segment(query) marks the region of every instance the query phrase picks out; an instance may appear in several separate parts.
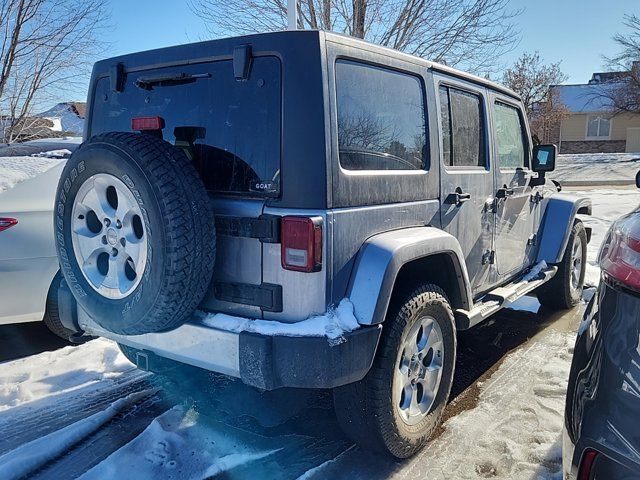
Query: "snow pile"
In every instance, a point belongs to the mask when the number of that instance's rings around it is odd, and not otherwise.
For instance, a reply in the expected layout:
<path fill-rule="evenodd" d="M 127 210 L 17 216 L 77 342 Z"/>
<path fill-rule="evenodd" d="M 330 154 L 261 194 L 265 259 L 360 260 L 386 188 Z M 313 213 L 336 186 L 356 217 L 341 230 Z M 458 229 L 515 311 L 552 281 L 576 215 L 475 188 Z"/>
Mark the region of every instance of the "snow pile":
<path fill-rule="evenodd" d="M 107 408 L 75 423 L 25 444 L 0 456 L 0 478 L 7 480 L 23 478 L 48 462 L 56 458 L 98 429 L 127 407 L 131 406 L 139 400 L 153 393 L 153 389 L 133 393 L 114 402 Z"/>
<path fill-rule="evenodd" d="M 56 157 L 52 158 L 43 156 L 16 156 L 12 157 L 0 157 L 0 193 L 13 187 L 20 182 L 27 180 L 40 174 L 60 163 L 63 159 Z"/>
<path fill-rule="evenodd" d="M 640 153 L 598 153 L 594 154 L 564 154 L 557 157 L 555 170 L 549 173 L 548 177 L 559 181 L 565 184 L 595 184 L 600 183 L 604 184 L 613 182 L 633 184 L 637 173 L 640 168 Z"/>
<path fill-rule="evenodd" d="M 121 478 L 133 480 L 172 478 L 185 480 L 210 478 L 221 474 L 234 468 L 271 455 L 278 450 L 269 450 L 257 451 L 252 447 L 222 433 L 211 420 L 201 416 L 194 410 L 176 406 L 155 419 L 140 435 L 81 476 L 81 480 Z"/>
<path fill-rule="evenodd" d="M 532 280 L 537 279 L 540 275 L 542 271 L 546 270 L 548 266 L 546 261 L 542 260 L 531 268 L 527 274 L 523 276 L 521 281 L 526 281 L 528 282 Z"/>
<path fill-rule="evenodd" d="M 102 382 L 116 377 L 123 372 L 133 368 L 130 362 L 123 356 L 114 342 L 104 339 L 96 339 L 80 346 L 69 346 L 53 352 L 47 352 L 18 360 L 2 363 L 0 370 L 0 411 L 55 394 L 60 394 L 94 384 L 97 386 Z"/>
<path fill-rule="evenodd" d="M 67 149 L 59 149 L 57 150 L 51 150 L 33 154 L 31 157 L 37 157 L 58 158 L 67 158 L 73 153 Z"/>
<path fill-rule="evenodd" d="M 621 216 L 637 208 L 640 204 L 640 191 L 633 189 L 599 189 L 570 192 L 591 198 L 593 207 L 591 216 L 583 215 L 579 216 L 585 225 L 592 228 L 592 237 L 587 249 L 587 261 L 585 277 L 585 286 L 595 286 L 599 283 L 600 271 L 597 262 L 597 258 L 600 246 L 612 222 Z"/>
<path fill-rule="evenodd" d="M 326 337 L 331 340 L 339 339 L 344 333 L 353 331 L 359 327 L 358 321 L 355 317 L 353 304 L 347 299 L 343 299 L 335 309 L 329 310 L 326 314 L 311 317 L 303 321 L 292 323 L 285 323 L 269 320 L 254 320 L 222 314 L 207 314 L 200 312 L 204 324 L 214 328 L 238 333 L 243 331 L 257 333 L 270 336 L 280 335 L 284 336 L 301 337 L 305 336 L 316 337 Z"/>

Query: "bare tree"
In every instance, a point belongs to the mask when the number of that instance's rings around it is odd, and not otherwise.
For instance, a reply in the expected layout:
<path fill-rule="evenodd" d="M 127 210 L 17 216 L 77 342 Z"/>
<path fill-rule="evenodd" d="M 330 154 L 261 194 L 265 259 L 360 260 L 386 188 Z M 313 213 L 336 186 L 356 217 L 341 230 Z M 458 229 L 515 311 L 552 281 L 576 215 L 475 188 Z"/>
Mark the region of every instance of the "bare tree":
<path fill-rule="evenodd" d="M 541 58 L 538 52 L 530 53 L 525 52 L 518 58 L 514 64 L 503 73 L 503 83 L 520 95 L 520 96 L 529 116 L 537 105 L 546 102 L 550 105 L 559 104 L 559 98 L 553 99 L 549 98 L 549 89 L 551 85 L 556 85 L 566 81 L 568 77 L 560 70 L 560 62 L 545 64 Z"/>
<path fill-rule="evenodd" d="M 0 0 L 0 134 L 4 142 L 27 139 L 32 135 L 38 136 L 46 122 L 33 116 L 33 109 L 48 99 L 59 98 L 61 93 L 70 92 L 81 83 L 86 82 L 92 58 L 100 47 L 100 34 L 106 26 L 106 0 Z"/>
<path fill-rule="evenodd" d="M 360 38 L 392 48 L 433 60 L 477 72 L 486 70 L 496 65 L 501 54 L 511 49 L 517 43 L 519 35 L 512 21 L 522 12 L 508 9 L 510 0 L 298 0 L 298 28 L 329 30 Z M 274 31 L 286 28 L 287 0 L 189 0 L 190 8 L 205 21 L 209 34 L 213 37 L 230 34 L 249 34 L 258 31 Z"/>
<path fill-rule="evenodd" d="M 610 76 L 608 80 L 602 83 L 598 89 L 598 94 L 609 104 L 613 114 L 626 113 L 640 113 L 640 17 L 633 15 L 625 15 L 623 23 L 629 32 L 624 33 L 618 33 L 612 38 L 619 48 L 619 53 L 613 57 L 605 59 L 611 68 L 615 70 L 621 70 Z"/>
<path fill-rule="evenodd" d="M 529 116 L 532 136 L 535 143 L 549 144 L 559 142 L 561 137 L 560 133 L 562 121 L 569 113 L 568 109 L 561 101 L 557 90 L 552 87 L 547 90 L 546 97 L 541 102 L 535 103 Z"/>

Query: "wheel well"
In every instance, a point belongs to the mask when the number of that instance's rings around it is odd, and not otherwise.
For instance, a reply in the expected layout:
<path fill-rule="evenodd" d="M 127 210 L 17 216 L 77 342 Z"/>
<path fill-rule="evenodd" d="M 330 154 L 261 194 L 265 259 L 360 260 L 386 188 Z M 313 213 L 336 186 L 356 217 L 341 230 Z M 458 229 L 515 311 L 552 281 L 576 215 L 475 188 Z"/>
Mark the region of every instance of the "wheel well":
<path fill-rule="evenodd" d="M 460 308 L 464 308 L 463 299 L 456 266 L 450 255 L 446 253 L 441 253 L 414 260 L 403 265 L 397 275 L 394 285 L 388 310 L 388 312 L 393 309 L 409 295 L 416 286 L 426 283 L 431 283 L 440 287 L 447 295 L 449 301 L 453 309 Z"/>
<path fill-rule="evenodd" d="M 580 214 L 591 215 L 592 211 L 592 209 L 590 205 L 584 205 L 580 207 L 579 207 L 577 211 L 577 214 Z"/>

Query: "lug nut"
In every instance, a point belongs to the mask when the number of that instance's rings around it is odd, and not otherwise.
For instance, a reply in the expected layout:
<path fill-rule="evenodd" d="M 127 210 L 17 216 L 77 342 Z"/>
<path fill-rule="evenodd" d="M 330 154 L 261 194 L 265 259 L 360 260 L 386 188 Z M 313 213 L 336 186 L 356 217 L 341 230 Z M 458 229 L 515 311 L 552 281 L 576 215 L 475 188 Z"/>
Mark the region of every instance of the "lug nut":
<path fill-rule="evenodd" d="M 101 241 L 102 239 L 102 243 L 106 245 L 107 244 L 107 240 L 106 235 L 103 235 Z"/>
<path fill-rule="evenodd" d="M 118 229 L 122 228 L 122 224 L 120 220 L 118 220 L 120 219 L 116 220 L 116 226 Z"/>
<path fill-rule="evenodd" d="M 110 219 L 106 218 L 105 217 L 103 224 L 107 227 L 109 227 L 111 223 Z"/>
<path fill-rule="evenodd" d="M 115 248 L 113 248 L 112 251 L 112 256 L 114 256 L 114 257 L 118 255 L 118 250 Z"/>
<path fill-rule="evenodd" d="M 123 236 L 120 240 L 120 244 L 124 247 L 126 246 L 126 241 L 124 237 Z"/>

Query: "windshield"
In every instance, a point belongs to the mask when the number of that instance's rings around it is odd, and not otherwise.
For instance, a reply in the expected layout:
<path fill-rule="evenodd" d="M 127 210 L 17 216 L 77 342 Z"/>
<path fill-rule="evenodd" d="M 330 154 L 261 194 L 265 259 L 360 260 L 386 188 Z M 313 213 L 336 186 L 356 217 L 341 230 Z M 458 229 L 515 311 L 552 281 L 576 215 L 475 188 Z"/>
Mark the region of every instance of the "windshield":
<path fill-rule="evenodd" d="M 275 56 L 254 58 L 249 78 L 245 81 L 235 80 L 232 60 L 161 68 L 128 73 L 123 92 L 111 92 L 109 77 L 100 79 L 95 89 L 90 130 L 91 135 L 111 131 L 131 131 L 131 118 L 143 116 L 160 116 L 165 121 L 162 138 L 184 149 L 195 165 L 209 190 L 231 193 L 277 196 L 279 192 L 281 91 L 280 86 L 280 62 Z"/>

